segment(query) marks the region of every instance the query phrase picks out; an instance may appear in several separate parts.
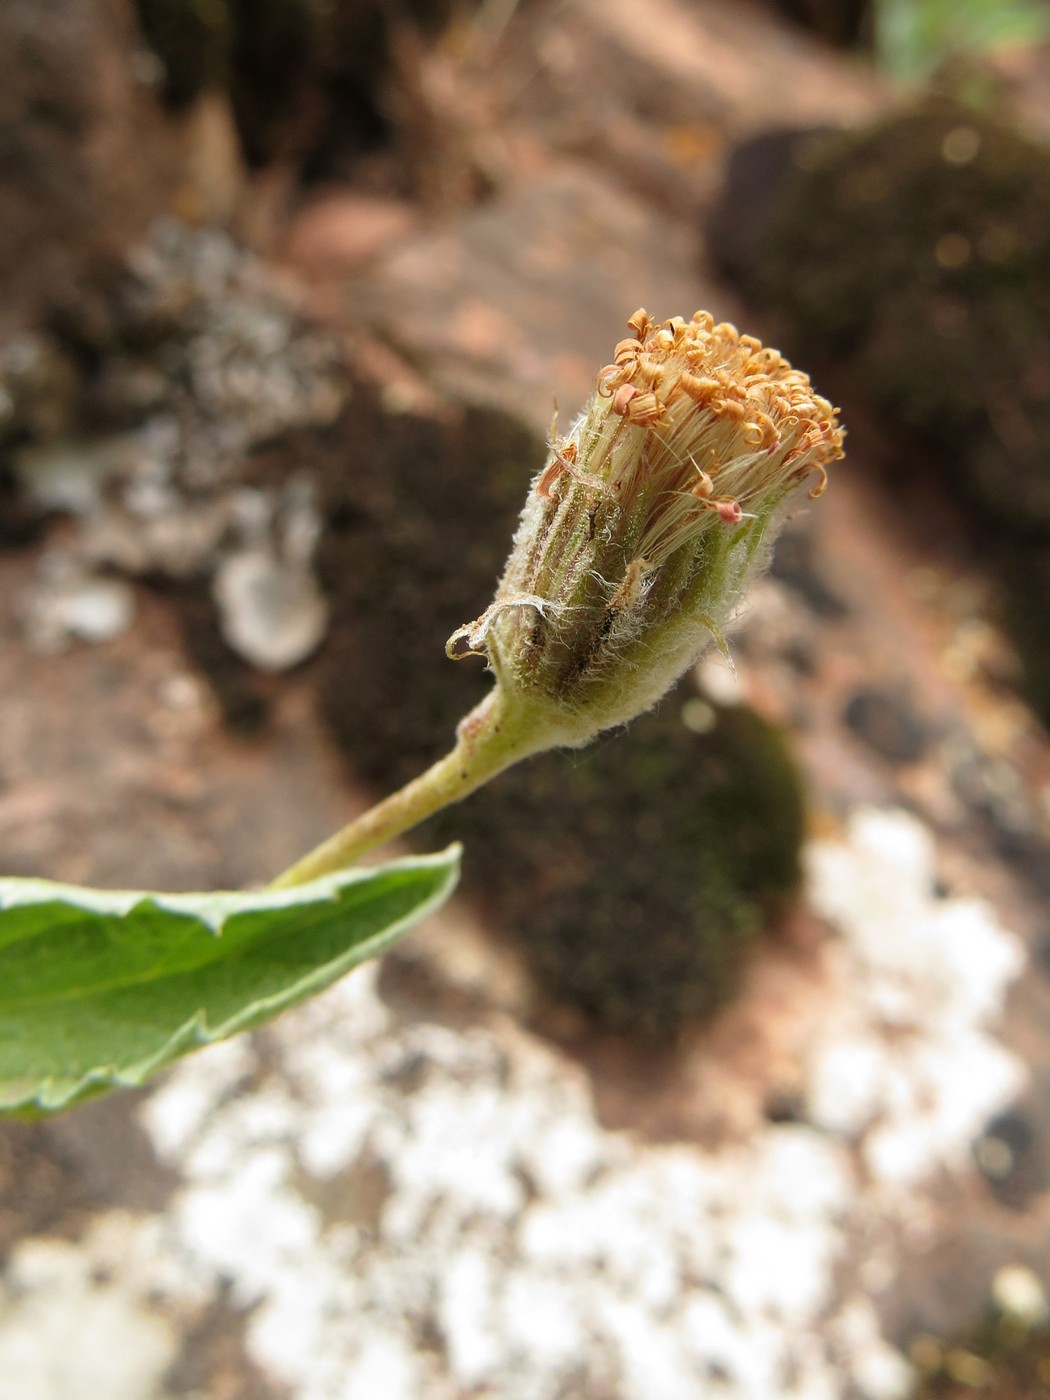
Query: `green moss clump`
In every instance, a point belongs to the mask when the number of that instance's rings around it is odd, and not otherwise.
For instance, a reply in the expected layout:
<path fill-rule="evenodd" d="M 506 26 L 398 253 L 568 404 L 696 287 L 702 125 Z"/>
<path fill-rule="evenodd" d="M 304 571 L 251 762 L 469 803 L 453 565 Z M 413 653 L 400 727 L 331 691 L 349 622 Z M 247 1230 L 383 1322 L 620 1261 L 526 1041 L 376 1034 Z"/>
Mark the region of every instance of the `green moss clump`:
<path fill-rule="evenodd" d="M 697 735 L 682 720 L 688 685 L 624 734 L 615 734 L 580 753 L 558 753 L 531 760 L 435 823 L 437 838 L 465 840 L 467 876 L 519 948 L 546 1000 L 576 1006 L 602 1028 L 669 1042 L 688 1024 L 708 1017 L 733 998 L 751 947 L 786 908 L 798 885 L 804 818 L 799 776 L 782 734 L 747 707 L 718 711 L 712 729 Z"/>
<path fill-rule="evenodd" d="M 947 99 L 938 99 L 868 130 L 817 138 L 788 179 L 761 240 L 753 284 L 783 315 L 790 334 L 809 354 L 846 361 L 861 388 L 898 424 L 921 432 L 971 503 L 1014 529 L 1019 521 L 1050 534 L 1050 477 L 1045 446 L 1050 437 L 1050 191 L 1050 153 L 1001 124 Z"/>
<path fill-rule="evenodd" d="M 450 748 L 456 723 L 490 687 L 479 666 L 449 664 L 443 650 L 446 638 L 493 594 L 531 472 L 543 459 L 544 443 L 506 415 L 487 409 L 465 408 L 439 420 L 406 413 L 386 413 L 373 392 L 359 386 L 326 460 L 317 464 L 322 476 L 322 509 L 328 525 L 319 553 L 318 566 L 332 602 L 333 621 L 320 672 L 320 706 L 338 741 L 353 758 L 354 770 L 382 792 L 408 781 Z"/>
<path fill-rule="evenodd" d="M 1019 645 L 1027 661 L 1030 699 L 1050 719 L 1050 612 L 1030 607 L 1038 582 L 1050 576 L 1050 219 L 1050 151 L 993 119 L 944 96 L 871 127 L 850 133 L 773 134 L 740 151 L 730 172 L 730 188 L 711 230 L 715 251 L 753 297 L 773 309 L 790 350 L 812 363 L 834 361 L 905 446 L 910 471 L 920 462 L 935 470 L 972 523 L 978 547 L 1015 592 Z"/>

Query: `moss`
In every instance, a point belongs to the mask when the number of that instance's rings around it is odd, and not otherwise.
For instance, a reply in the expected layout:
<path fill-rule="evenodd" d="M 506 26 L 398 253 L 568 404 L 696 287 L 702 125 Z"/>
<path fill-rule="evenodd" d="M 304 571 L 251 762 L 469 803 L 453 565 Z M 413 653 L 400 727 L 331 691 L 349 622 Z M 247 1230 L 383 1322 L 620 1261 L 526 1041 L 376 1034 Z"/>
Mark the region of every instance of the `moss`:
<path fill-rule="evenodd" d="M 1032 525 L 1050 533 L 1050 478 L 1042 446 L 1050 432 L 1050 231 L 1045 215 L 1050 199 L 1050 153 L 1002 125 L 946 99 L 940 99 L 867 131 L 821 138 L 786 184 L 761 246 L 754 284 L 784 315 L 792 333 L 812 354 L 844 358 L 867 393 L 898 423 L 922 432 L 972 503 L 1011 525 L 1024 515 Z"/>
<path fill-rule="evenodd" d="M 1050 1326 L 1030 1327 L 995 1310 L 990 1313 L 972 1335 L 945 1346 L 927 1337 L 914 1349 L 923 1373 L 912 1400 L 972 1400 L 976 1395 L 983 1400 L 1035 1400 L 1050 1393 Z"/>
<path fill-rule="evenodd" d="M 228 0 L 135 0 L 143 34 L 164 65 L 164 97 L 175 109 L 187 106 L 207 87 L 225 85 L 229 76 L 233 39 L 233 23 Z"/>
<path fill-rule="evenodd" d="M 682 696 L 584 753 L 552 755 L 529 762 L 431 823 L 414 838 L 422 847 L 460 836 L 466 843 L 465 889 L 487 905 L 495 923 L 513 936 L 549 998 L 578 1006 L 605 1026 L 668 1039 L 689 1019 L 709 1014 L 735 992 L 746 952 L 789 898 L 797 882 L 802 820 L 798 777 L 781 735 L 747 709 L 726 710 L 711 733 L 697 736 L 681 721 Z M 322 568 L 333 600 L 333 633 L 322 662 L 321 699 L 324 713 L 357 772 L 382 791 L 404 782 L 448 748 L 456 721 L 488 687 L 479 665 L 450 665 L 441 654 L 444 640 L 458 624 L 475 615 L 494 589 L 530 473 L 542 462 L 543 444 L 514 421 L 489 410 L 468 409 L 444 422 L 385 413 L 373 396 L 357 393 L 330 462 L 324 506 L 330 527 L 322 551 Z"/>
<path fill-rule="evenodd" d="M 688 1023 L 710 1016 L 735 995 L 750 948 L 788 904 L 797 886 L 803 817 L 799 778 L 782 736 L 752 711 L 741 707 L 721 711 L 712 730 L 697 736 L 681 721 L 684 688 L 654 713 L 583 753 L 558 753 L 532 760 L 434 823 L 434 839 L 465 839 L 467 878 L 520 949 L 546 999 L 580 1008 L 601 1028 L 669 1041 Z"/>
<path fill-rule="evenodd" d="M 406 782 L 449 748 L 456 723 L 488 687 L 478 665 L 451 665 L 442 654 L 445 640 L 459 624 L 475 615 L 494 591 L 530 474 L 543 460 L 544 444 L 515 421 L 495 411 L 470 407 L 441 421 L 408 414 L 387 414 L 369 391 L 360 389 L 336 438 L 323 478 L 322 507 L 329 526 L 319 554 L 319 568 L 332 600 L 334 621 L 320 672 L 321 707 L 341 745 L 353 756 L 356 771 L 381 790 Z"/>
<path fill-rule="evenodd" d="M 143 35 L 164 64 L 163 97 L 172 108 L 183 109 L 209 87 L 229 90 L 244 152 L 250 164 L 262 165 L 277 159 L 301 158 L 306 176 L 323 179 L 345 172 L 346 163 L 391 135 L 391 37 L 399 25 L 412 25 L 429 38 L 437 34 L 458 13 L 454 0 L 404 0 L 393 8 L 379 0 L 167 0 L 135 0 Z"/>
<path fill-rule="evenodd" d="M 925 461 L 969 516 L 986 559 L 1001 558 L 1008 583 L 1045 572 L 1050 563 L 1018 569 L 1009 562 L 1017 549 L 1050 553 L 1050 221 L 1050 152 L 999 122 L 942 96 L 866 130 L 765 140 L 741 155 L 713 236 L 751 295 L 774 309 L 790 349 L 812 362 L 835 360 L 901 443 L 910 469 Z M 1050 717 L 1050 692 L 1043 659 L 1050 648 L 1050 617 L 1034 618 L 1023 591 L 1015 609 L 1024 626 L 1020 641 L 1033 666 L 1031 688 Z M 728 235 L 746 216 L 749 168 L 765 170 L 771 160 L 780 160 L 778 194 L 757 193 L 752 208 L 761 232 L 750 232 L 746 262 L 730 248 Z"/>

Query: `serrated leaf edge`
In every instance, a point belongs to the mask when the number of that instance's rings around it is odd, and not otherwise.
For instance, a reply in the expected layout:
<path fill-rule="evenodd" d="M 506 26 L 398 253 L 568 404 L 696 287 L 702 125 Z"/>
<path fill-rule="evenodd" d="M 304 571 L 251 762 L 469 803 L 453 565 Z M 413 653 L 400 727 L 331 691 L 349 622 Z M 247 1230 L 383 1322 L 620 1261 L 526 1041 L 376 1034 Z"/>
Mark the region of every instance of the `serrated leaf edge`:
<path fill-rule="evenodd" d="M 141 904 L 150 903 L 163 910 L 197 918 L 219 936 L 228 918 L 242 913 L 261 912 L 331 900 L 347 886 L 365 881 L 379 872 L 412 871 L 446 865 L 457 867 L 462 848 L 459 843 L 452 843 L 445 851 L 426 856 L 403 857 L 377 866 L 356 867 L 324 876 L 307 884 L 279 889 L 264 888 L 257 891 L 230 891 L 171 893 L 137 890 L 108 890 L 64 884 L 36 878 L 0 877 L 0 910 L 40 903 L 61 902 L 96 913 L 125 916 Z"/>
<path fill-rule="evenodd" d="M 136 1088 L 177 1058 L 245 1031 L 332 985 L 358 964 L 376 956 L 447 899 L 457 884 L 462 846 L 455 842 L 443 851 L 429 856 L 400 858 L 378 866 L 358 867 L 328 875 L 304 885 L 277 890 L 196 894 L 168 894 L 146 891 L 107 891 L 23 877 L 0 877 L 0 910 L 36 903 L 64 903 L 96 913 L 119 913 L 122 917 L 144 903 L 196 918 L 219 937 L 228 918 L 238 914 L 332 902 L 344 888 L 380 874 L 443 868 L 445 877 L 429 896 L 405 916 L 299 981 L 289 990 L 253 1003 L 252 1007 L 209 1030 L 203 1010 L 180 1025 L 154 1055 L 123 1069 L 99 1066 L 57 1091 L 54 1077 L 43 1080 L 27 1096 L 0 1104 L 0 1116 L 50 1114 L 112 1088 Z"/>

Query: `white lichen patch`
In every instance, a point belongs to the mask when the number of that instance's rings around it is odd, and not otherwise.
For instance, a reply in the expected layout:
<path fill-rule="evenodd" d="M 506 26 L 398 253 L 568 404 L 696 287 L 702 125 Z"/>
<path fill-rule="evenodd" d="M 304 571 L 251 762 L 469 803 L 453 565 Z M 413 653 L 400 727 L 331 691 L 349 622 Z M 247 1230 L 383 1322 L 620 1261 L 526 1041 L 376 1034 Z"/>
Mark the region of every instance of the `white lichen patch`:
<path fill-rule="evenodd" d="M 119 636 L 133 623 L 135 612 L 135 595 L 126 581 L 96 575 L 60 552 L 44 554 L 40 562 L 38 586 L 19 603 L 18 612 L 26 638 L 34 649 L 43 654 L 56 654 L 63 651 L 75 640 L 102 643 Z"/>
<path fill-rule="evenodd" d="M 189 1177 L 168 1218 L 168 1244 L 193 1278 L 232 1279 L 237 1301 L 257 1304 L 247 1331 L 253 1358 L 304 1398 L 365 1394 L 375 1375 L 385 1376 L 383 1394 L 455 1398 L 474 1393 L 537 1398 L 601 1392 L 626 1397 L 746 1396 L 835 1394 L 835 1362 L 815 1333 L 822 1314 L 837 1310 L 832 1277 L 858 1186 L 848 1150 L 803 1126 L 783 1126 L 718 1153 L 682 1145 L 644 1146 L 600 1126 L 580 1069 L 510 1024 L 461 1031 L 429 1022 L 400 1023 L 374 993 L 375 970 L 367 970 L 277 1025 L 270 1038 L 281 1068 L 251 1095 L 232 1096 L 229 1058 L 217 1065 L 215 1110 L 202 1113 L 203 1055 L 176 1072 L 145 1108 L 144 1120 L 157 1145 Z"/>
<path fill-rule="evenodd" d="M 313 558 L 322 520 L 306 476 L 290 475 L 277 486 L 249 486 L 243 483 L 244 463 L 255 449 L 290 434 L 334 425 L 348 397 L 345 356 L 337 338 L 308 323 L 288 285 L 225 234 L 164 219 L 131 254 L 110 295 L 104 370 L 78 391 L 90 395 L 99 422 L 113 425 L 89 437 L 47 439 L 14 452 L 15 477 L 28 503 L 40 510 L 69 512 L 77 522 L 43 558 L 36 583 L 20 602 L 19 615 L 29 645 L 46 654 L 64 649 L 74 641 L 107 642 L 132 625 L 135 599 L 125 577 L 212 578 L 223 636 L 235 652 L 263 671 L 281 671 L 297 665 L 316 649 L 327 629 L 327 606 L 315 575 Z M 0 356 L 0 421 L 13 383 L 10 352 Z M 19 358 L 27 362 L 55 352 L 28 337 Z"/>
<path fill-rule="evenodd" d="M 178 1349 L 178 1331 L 148 1299 L 135 1276 L 136 1243 L 143 1238 L 139 1221 L 115 1212 L 101 1220 L 81 1245 L 46 1239 L 25 1241 L 14 1253 L 0 1286 L 0 1400 L 149 1400 L 163 1400 L 162 1380 Z M 151 1265 L 146 1274 L 155 1282 L 163 1270 Z M 115 1273 L 119 1265 L 128 1268 L 124 1279 Z"/>
<path fill-rule="evenodd" d="M 832 954 L 841 994 L 830 998 L 819 1038 L 809 1049 L 807 1116 L 831 1133 L 860 1140 L 867 1168 L 885 1184 L 915 1185 L 941 1167 L 960 1168 L 986 1121 L 1019 1093 L 1024 1081 L 1023 1065 L 992 1034 L 1009 985 L 1022 969 L 1024 956 L 1020 941 L 1002 928 L 992 908 L 970 899 L 936 899 L 933 842 L 919 822 L 902 813 L 868 811 L 854 817 L 848 843 L 816 842 L 809 852 L 811 902 L 842 934 Z"/>
<path fill-rule="evenodd" d="M 828 1003 L 803 1084 L 809 1122 L 765 1125 L 731 1142 L 653 1144 L 602 1126 L 581 1066 L 500 1014 L 462 1027 L 396 1011 L 378 994 L 375 964 L 278 1022 L 255 1047 L 243 1040 L 194 1056 L 175 1069 L 143 1107 L 142 1120 L 160 1157 L 184 1180 L 162 1217 L 120 1223 L 124 1266 L 115 1266 L 102 1222 L 74 1253 L 82 1293 L 97 1266 L 107 1269 L 106 1304 L 121 1310 L 98 1327 L 143 1327 L 140 1396 L 150 1396 L 169 1334 L 150 1327 L 148 1299 L 161 1299 L 163 1316 L 184 1315 L 221 1293 L 246 1309 L 249 1359 L 299 1400 L 465 1400 L 465 1396 L 521 1400 L 710 1400 L 900 1400 L 911 1390 L 911 1368 L 881 1334 L 876 1297 L 899 1269 L 901 1241 L 923 1203 L 923 1183 L 957 1170 L 984 1121 L 1016 1092 L 1021 1071 L 994 1038 L 992 1024 L 1021 955 L 986 907 L 934 895 L 929 838 L 910 817 L 871 813 L 857 819 L 844 841 L 815 844 L 810 853 L 811 900 L 835 929 L 828 945 Z M 29 1347 L 41 1381 L 21 1362 L 19 1400 L 49 1400 L 44 1285 L 24 1281 L 28 1245 L 7 1278 L 0 1324 L 0 1398 L 11 1347 Z M 124 1394 L 106 1375 L 93 1394 Z"/>

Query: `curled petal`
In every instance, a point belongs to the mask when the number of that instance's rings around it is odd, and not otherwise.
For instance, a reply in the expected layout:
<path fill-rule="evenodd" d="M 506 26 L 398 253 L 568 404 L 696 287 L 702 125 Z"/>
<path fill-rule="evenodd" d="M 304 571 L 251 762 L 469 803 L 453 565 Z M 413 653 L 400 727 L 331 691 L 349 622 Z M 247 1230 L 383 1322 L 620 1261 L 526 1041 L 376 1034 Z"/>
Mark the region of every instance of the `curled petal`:
<path fill-rule="evenodd" d="M 623 384 L 616 391 L 613 397 L 612 408 L 613 412 L 623 415 L 627 415 L 630 403 L 639 394 L 639 390 L 634 386 L 629 384 Z"/>

